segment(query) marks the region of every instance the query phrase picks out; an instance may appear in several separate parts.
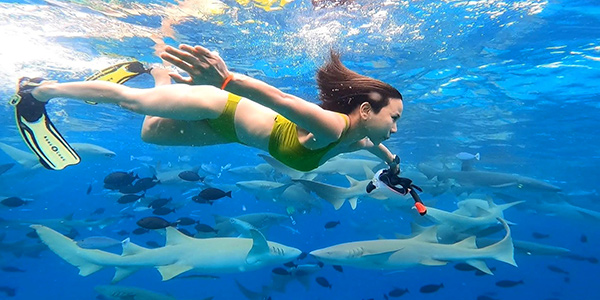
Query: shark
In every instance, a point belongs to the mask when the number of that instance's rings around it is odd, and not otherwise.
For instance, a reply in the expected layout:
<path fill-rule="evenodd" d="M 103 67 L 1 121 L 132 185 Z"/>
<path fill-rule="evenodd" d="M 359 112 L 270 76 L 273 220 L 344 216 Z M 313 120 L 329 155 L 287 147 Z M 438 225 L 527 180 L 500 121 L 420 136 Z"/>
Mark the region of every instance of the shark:
<path fill-rule="evenodd" d="M 264 212 L 265 213 L 254 213 L 241 215 L 234 217 L 230 217 L 218 215 L 213 215 L 215 222 L 214 228 L 217 232 L 217 235 L 221 237 L 228 236 L 239 235 L 240 233 L 235 225 L 236 222 L 249 224 L 247 228 L 253 228 L 261 232 L 267 232 L 271 227 L 282 224 L 284 222 L 288 222 L 291 220 L 289 216 L 281 214 Z M 246 229 L 245 233 L 246 235 L 251 231 Z M 235 222 L 231 222 L 233 218 Z"/>
<path fill-rule="evenodd" d="M 79 268 L 79 274 L 84 277 L 96 272 L 105 267 L 115 267 L 116 271 L 112 280 L 113 283 L 120 281 L 142 268 L 156 268 L 161 275 L 163 281 L 169 280 L 185 272 L 192 270 L 205 274 L 218 273 L 234 273 L 255 270 L 265 266 L 281 264 L 296 259 L 302 252 L 298 249 L 273 242 L 267 241 L 259 231 L 250 229 L 251 238 L 216 238 L 198 239 L 187 236 L 173 227 L 165 228 L 166 242 L 164 247 L 150 249 L 142 247 L 133 243 L 127 238 L 122 243 L 123 253 L 120 255 L 95 249 L 86 249 L 79 247 L 75 241 L 46 226 L 36 224 L 31 226 L 37 233 L 42 241 L 56 254 L 70 264 Z"/>
<path fill-rule="evenodd" d="M 477 214 L 465 215 L 460 213 L 465 210 L 468 205 L 462 202 L 475 202 L 467 199 L 460 202 L 456 205 L 463 208 L 457 210 L 454 212 L 449 212 L 432 207 L 429 207 L 426 217 L 434 222 L 439 224 L 444 227 L 448 227 L 453 231 L 459 233 L 466 233 L 475 234 L 479 231 L 497 224 L 497 219 L 500 218 L 504 219 L 503 211 L 513 206 L 525 202 L 523 201 L 519 201 L 507 204 L 497 205 L 489 198 L 486 203 L 485 200 L 477 199 L 471 199 L 474 200 L 479 200 L 485 203 L 485 206 L 477 206 L 471 210 L 477 210 Z"/>
<path fill-rule="evenodd" d="M 351 242 L 336 245 L 310 252 L 311 255 L 321 262 L 336 265 L 343 265 L 367 269 L 392 270 L 398 270 L 420 265 L 427 266 L 438 266 L 445 265 L 449 262 L 464 262 L 488 274 L 493 274 L 485 263 L 483 259 L 494 259 L 515 266 L 514 251 L 509 225 L 503 220 L 498 218 L 506 230 L 506 234 L 502 240 L 487 247 L 477 248 L 475 235 L 453 244 L 441 244 L 437 242 L 435 226 L 430 227 L 420 234 L 408 239 L 387 239 Z"/>
<path fill-rule="evenodd" d="M 110 159 L 115 157 L 116 153 L 101 146 L 89 143 L 72 143 L 70 144 L 73 148 L 81 157 L 83 161 L 103 159 Z M 14 160 L 20 165 L 26 169 L 37 169 L 41 167 L 38 158 L 30 152 L 19 149 L 5 143 L 0 142 L 0 150 L 2 151 Z"/>
<path fill-rule="evenodd" d="M 456 189 L 461 193 L 465 191 L 481 188 L 507 188 L 514 187 L 525 190 L 548 192 L 560 192 L 561 188 L 541 180 L 516 174 L 512 174 L 499 172 L 476 170 L 464 165 L 462 171 L 457 171 L 446 168 L 440 169 L 425 163 L 420 163 L 417 168 L 430 179 L 437 177 L 438 181 L 444 181 L 449 179 L 453 180 L 460 185 L 463 189 Z"/>

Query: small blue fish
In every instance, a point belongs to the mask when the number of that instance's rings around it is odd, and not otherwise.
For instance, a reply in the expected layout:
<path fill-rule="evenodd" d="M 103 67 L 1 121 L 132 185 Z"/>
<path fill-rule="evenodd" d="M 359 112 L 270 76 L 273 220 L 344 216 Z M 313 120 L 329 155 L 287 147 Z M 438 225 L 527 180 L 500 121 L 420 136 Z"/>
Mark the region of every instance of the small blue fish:
<path fill-rule="evenodd" d="M 461 152 L 456 155 L 456 156 L 459 160 L 463 161 L 480 160 L 480 153 L 473 154 L 466 152 Z"/>

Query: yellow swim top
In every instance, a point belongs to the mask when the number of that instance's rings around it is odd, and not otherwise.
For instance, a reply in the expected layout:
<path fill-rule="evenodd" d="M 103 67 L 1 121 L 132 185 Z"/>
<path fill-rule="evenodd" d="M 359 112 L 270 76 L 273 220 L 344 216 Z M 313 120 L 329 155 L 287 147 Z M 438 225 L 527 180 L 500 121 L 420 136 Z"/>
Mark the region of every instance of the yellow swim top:
<path fill-rule="evenodd" d="M 347 115 L 339 114 L 343 116 L 346 122 L 346 126 L 339 139 L 322 148 L 312 150 L 305 147 L 299 142 L 297 129 L 297 125 L 279 114 L 276 118 L 270 137 L 268 148 L 270 154 L 279 161 L 292 168 L 300 171 L 307 172 L 317 168 L 320 164 L 320 162 L 327 152 L 333 148 L 339 143 L 349 126 L 349 121 Z"/>

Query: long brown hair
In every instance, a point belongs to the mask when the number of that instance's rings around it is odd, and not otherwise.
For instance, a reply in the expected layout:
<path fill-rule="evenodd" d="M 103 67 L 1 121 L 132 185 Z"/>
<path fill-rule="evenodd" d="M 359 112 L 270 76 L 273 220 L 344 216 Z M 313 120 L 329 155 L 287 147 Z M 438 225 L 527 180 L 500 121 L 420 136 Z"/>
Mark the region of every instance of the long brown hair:
<path fill-rule="evenodd" d="M 402 94 L 390 85 L 383 82 L 357 73 L 344 66 L 340 59 L 340 54 L 333 50 L 330 50 L 330 60 L 317 71 L 317 83 L 320 91 L 319 96 L 321 102 L 320 106 L 325 109 L 346 114 L 350 113 L 364 102 L 368 102 L 371 106 L 374 112 L 377 113 L 385 106 L 389 104 L 390 98 L 397 98 L 402 100 Z"/>

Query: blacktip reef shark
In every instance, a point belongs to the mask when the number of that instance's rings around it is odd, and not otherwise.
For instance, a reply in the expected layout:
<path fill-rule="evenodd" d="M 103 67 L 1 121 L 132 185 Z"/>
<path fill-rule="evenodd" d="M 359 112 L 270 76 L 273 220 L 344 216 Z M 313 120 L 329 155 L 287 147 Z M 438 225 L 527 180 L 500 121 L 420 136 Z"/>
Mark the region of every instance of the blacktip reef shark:
<path fill-rule="evenodd" d="M 475 235 L 454 244 L 439 244 L 437 240 L 435 226 L 431 227 L 417 236 L 407 239 L 388 239 L 365 241 L 350 242 L 312 251 L 310 254 L 322 262 L 337 265 L 344 265 L 368 269 L 391 270 L 398 270 L 420 265 L 431 266 L 438 266 L 445 265 L 449 262 L 464 262 L 488 274 L 493 274 L 482 259 L 495 259 L 516 266 L 514 259 L 514 250 L 509 226 L 502 219 L 498 219 L 506 229 L 506 234 L 502 240 L 487 247 L 477 248 Z"/>
<path fill-rule="evenodd" d="M 505 188 L 514 187 L 525 190 L 552 192 L 557 192 L 562 191 L 560 187 L 551 184 L 543 181 L 521 175 L 489 171 L 483 171 L 474 169 L 467 164 L 463 164 L 463 168 L 459 171 L 451 170 L 446 167 L 442 169 L 437 168 L 429 164 L 424 163 L 420 163 L 417 168 L 430 179 L 437 177 L 438 181 L 444 181 L 450 179 L 454 180 L 458 184 L 467 191 L 479 188 Z"/>
<path fill-rule="evenodd" d="M 139 246 L 126 239 L 122 243 L 123 253 L 119 255 L 95 249 L 84 249 L 78 246 L 75 241 L 47 227 L 40 225 L 30 225 L 36 231 L 42 241 L 54 252 L 67 262 L 79 268 L 81 276 L 87 276 L 105 267 L 115 267 L 116 271 L 112 281 L 116 283 L 142 268 L 155 268 L 160 272 L 163 281 L 171 279 L 180 274 L 194 269 L 205 274 L 218 273 L 234 273 L 255 270 L 268 265 L 281 264 L 296 259 L 302 252 L 298 249 L 286 246 L 278 243 L 267 241 L 261 233 L 256 230 L 251 230 L 251 238 L 218 238 L 198 239 L 187 236 L 172 227 L 166 227 L 166 243 L 164 247 L 150 249 Z"/>

